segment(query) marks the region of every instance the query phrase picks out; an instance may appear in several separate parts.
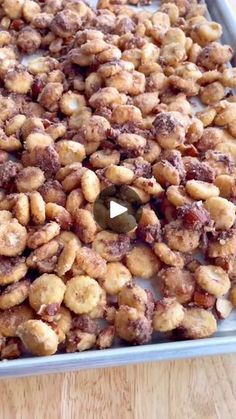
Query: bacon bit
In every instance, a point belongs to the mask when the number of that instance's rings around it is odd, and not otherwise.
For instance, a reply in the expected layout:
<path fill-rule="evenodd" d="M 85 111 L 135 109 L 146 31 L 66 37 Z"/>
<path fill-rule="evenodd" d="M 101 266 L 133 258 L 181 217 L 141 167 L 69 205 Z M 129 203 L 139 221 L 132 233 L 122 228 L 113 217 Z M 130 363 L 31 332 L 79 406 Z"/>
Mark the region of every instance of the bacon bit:
<path fill-rule="evenodd" d="M 204 162 L 196 161 L 192 161 L 186 165 L 186 180 L 191 180 L 193 179 L 208 182 L 213 182 L 215 178 L 215 170 L 208 164 Z"/>
<path fill-rule="evenodd" d="M 200 230 L 204 227 L 207 226 L 211 227 L 212 223 L 212 221 L 210 217 L 210 214 L 205 209 L 200 201 L 199 202 L 195 202 L 190 204 L 185 205 L 179 208 L 177 212 L 179 218 L 181 218 L 185 227 L 191 229 L 196 230 Z"/>
<path fill-rule="evenodd" d="M 0 167 L 0 187 L 2 187 L 7 190 L 8 193 L 11 193 L 14 188 L 14 182 L 17 175 L 21 169 L 22 167 L 20 163 L 15 162 L 11 161 L 7 161 L 7 162 L 1 164 Z"/>
<path fill-rule="evenodd" d="M 40 273 L 50 273 L 54 271 L 56 267 L 58 258 L 57 258 L 56 254 L 49 259 L 45 259 L 36 263 L 37 269 L 38 269 Z"/>
<path fill-rule="evenodd" d="M 37 100 L 39 95 L 42 91 L 45 85 L 42 80 L 38 78 L 38 79 L 36 78 L 33 83 L 31 89 L 31 95 L 34 100 Z"/>
<path fill-rule="evenodd" d="M 111 119 L 112 115 L 112 110 L 106 107 L 102 107 L 104 108 L 97 108 L 95 112 L 96 115 L 102 116 L 109 120 Z"/>
<path fill-rule="evenodd" d="M 137 234 L 140 239 L 149 244 L 151 244 L 155 242 L 160 242 L 161 240 L 161 229 L 159 224 L 154 225 L 148 224 L 150 225 L 142 226 L 143 225 L 138 226 L 137 230 Z"/>
<path fill-rule="evenodd" d="M 230 258 L 224 257 L 226 258 L 219 257 L 217 258 L 215 258 L 215 265 L 219 266 L 227 272 L 231 269 L 231 265 L 232 261 L 231 262 Z"/>
<path fill-rule="evenodd" d="M 112 150 L 116 149 L 115 143 L 114 145 L 111 141 L 105 140 L 101 143 L 101 148 L 106 149 Z"/>
<path fill-rule="evenodd" d="M 157 115 L 157 116 L 153 122 L 153 126 L 154 126 L 157 132 L 164 136 L 164 135 L 167 136 L 171 133 L 172 133 L 174 129 L 175 129 L 178 122 L 174 116 L 170 113 L 163 113 L 165 112 L 162 113 Z"/>
<path fill-rule="evenodd" d="M 111 347 L 112 345 L 113 340 L 115 336 L 115 327 L 113 326 L 109 326 L 107 327 L 101 331 L 97 339 L 96 344 L 99 349 L 105 349 Z"/>
<path fill-rule="evenodd" d="M 182 180 L 184 180 L 186 175 L 186 173 L 184 165 L 181 154 L 178 150 L 166 150 L 163 154 L 163 161 L 167 160 L 178 172 L 181 179 Z"/>
<path fill-rule="evenodd" d="M 19 19 L 14 19 L 16 20 L 13 20 L 10 26 L 10 29 L 17 31 L 17 32 L 21 30 L 23 27 L 25 23 L 23 20 Z"/>
<path fill-rule="evenodd" d="M 49 321 L 53 321 L 53 317 L 58 313 L 60 306 L 58 303 L 51 303 L 53 304 L 44 305 L 46 304 L 41 305 L 41 306 L 37 314 L 38 314 L 45 320 L 51 322 Z"/>
<path fill-rule="evenodd" d="M 129 237 L 122 234 L 121 233 L 116 241 L 110 240 L 104 240 L 105 244 L 110 247 L 110 253 L 115 256 L 117 256 L 124 257 L 126 253 L 130 250 L 130 239 Z"/>
<path fill-rule="evenodd" d="M 76 316 L 72 321 L 72 329 L 78 329 L 84 332 L 93 334 L 97 334 L 99 331 L 99 327 L 95 320 L 91 319 L 88 315 L 79 315 L 81 316 Z"/>
<path fill-rule="evenodd" d="M 19 358 L 21 354 L 20 347 L 20 340 L 17 338 L 11 338 L 7 343 L 1 350 L 1 360 L 6 359 L 14 359 Z"/>
<path fill-rule="evenodd" d="M 193 300 L 196 306 L 208 309 L 212 308 L 214 305 L 216 300 L 215 296 L 212 295 L 199 289 L 194 292 Z"/>
<path fill-rule="evenodd" d="M 169 222 L 176 220 L 176 208 L 171 204 L 169 202 L 167 199 L 168 198 L 164 198 L 161 203 L 160 214 L 161 216 L 162 214 L 162 218 L 167 218 L 165 219 Z"/>
<path fill-rule="evenodd" d="M 179 147 L 178 146 L 178 150 L 182 152 L 182 155 L 187 156 L 194 157 L 198 157 L 199 155 L 199 153 L 197 149 L 193 144 L 189 145 L 184 145 L 184 144 Z"/>

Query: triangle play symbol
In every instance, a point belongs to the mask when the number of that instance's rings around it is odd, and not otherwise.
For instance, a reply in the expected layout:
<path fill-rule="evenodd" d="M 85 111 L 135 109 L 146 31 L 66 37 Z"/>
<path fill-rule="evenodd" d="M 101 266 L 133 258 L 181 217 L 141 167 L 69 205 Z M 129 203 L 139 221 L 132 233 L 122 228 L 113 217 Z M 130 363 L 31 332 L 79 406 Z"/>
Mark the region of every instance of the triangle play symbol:
<path fill-rule="evenodd" d="M 124 213 L 128 211 L 127 208 L 121 205 L 114 201 L 110 201 L 110 209 L 109 214 L 110 212 L 110 217 L 111 219 Z"/>

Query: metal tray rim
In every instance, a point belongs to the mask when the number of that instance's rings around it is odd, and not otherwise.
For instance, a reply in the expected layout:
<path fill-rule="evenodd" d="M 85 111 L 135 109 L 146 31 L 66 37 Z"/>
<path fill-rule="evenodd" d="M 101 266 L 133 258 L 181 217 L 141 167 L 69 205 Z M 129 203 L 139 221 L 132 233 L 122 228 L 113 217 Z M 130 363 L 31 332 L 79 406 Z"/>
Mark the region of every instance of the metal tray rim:
<path fill-rule="evenodd" d="M 80 353 L 66 354 L 59 354 L 51 356 L 36 358 L 24 358 L 15 360 L 7 361 L 0 363 L 0 378 L 7 377 L 24 376 L 37 374 L 56 373 L 66 371 L 73 371 L 91 368 L 96 368 L 132 364 L 146 362 L 197 357 L 231 353 L 236 351 L 236 334 L 235 336 L 217 337 L 187 341 L 148 344 L 147 345 L 107 349 L 102 351 L 96 350 Z"/>

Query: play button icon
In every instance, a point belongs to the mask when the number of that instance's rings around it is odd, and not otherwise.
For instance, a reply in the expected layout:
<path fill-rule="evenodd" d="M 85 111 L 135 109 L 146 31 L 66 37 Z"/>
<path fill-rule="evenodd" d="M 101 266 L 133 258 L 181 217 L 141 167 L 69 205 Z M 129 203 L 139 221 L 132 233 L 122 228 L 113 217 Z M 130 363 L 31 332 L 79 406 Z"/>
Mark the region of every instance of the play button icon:
<path fill-rule="evenodd" d="M 110 217 L 111 219 L 120 215 L 123 214 L 128 211 L 127 207 L 125 207 L 122 205 L 121 205 L 114 201 L 110 201 Z"/>
<path fill-rule="evenodd" d="M 120 186 L 111 186 L 106 188 L 100 193 L 95 202 L 93 210 L 95 220 L 103 230 L 111 230 L 117 233 L 127 233 L 135 229 L 141 216 L 141 209 L 142 203 L 139 197 L 133 188 L 125 185 Z"/>

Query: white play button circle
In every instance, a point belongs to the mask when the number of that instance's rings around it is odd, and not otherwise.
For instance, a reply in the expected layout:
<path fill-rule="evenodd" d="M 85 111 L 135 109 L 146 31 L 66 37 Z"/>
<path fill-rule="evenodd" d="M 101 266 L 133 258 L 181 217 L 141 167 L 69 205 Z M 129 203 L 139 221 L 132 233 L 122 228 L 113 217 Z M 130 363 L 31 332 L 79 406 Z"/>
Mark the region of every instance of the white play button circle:
<path fill-rule="evenodd" d="M 93 208 L 94 218 L 101 228 L 105 230 L 111 230 L 119 234 L 125 234 L 135 229 L 141 216 L 142 204 L 138 195 L 132 188 L 126 185 L 117 186 L 113 185 L 102 190 L 95 202 Z"/>
<path fill-rule="evenodd" d="M 128 211 L 128 210 L 125 206 L 121 205 L 114 201 L 110 201 L 109 215 L 111 219 L 112 219 Z"/>

